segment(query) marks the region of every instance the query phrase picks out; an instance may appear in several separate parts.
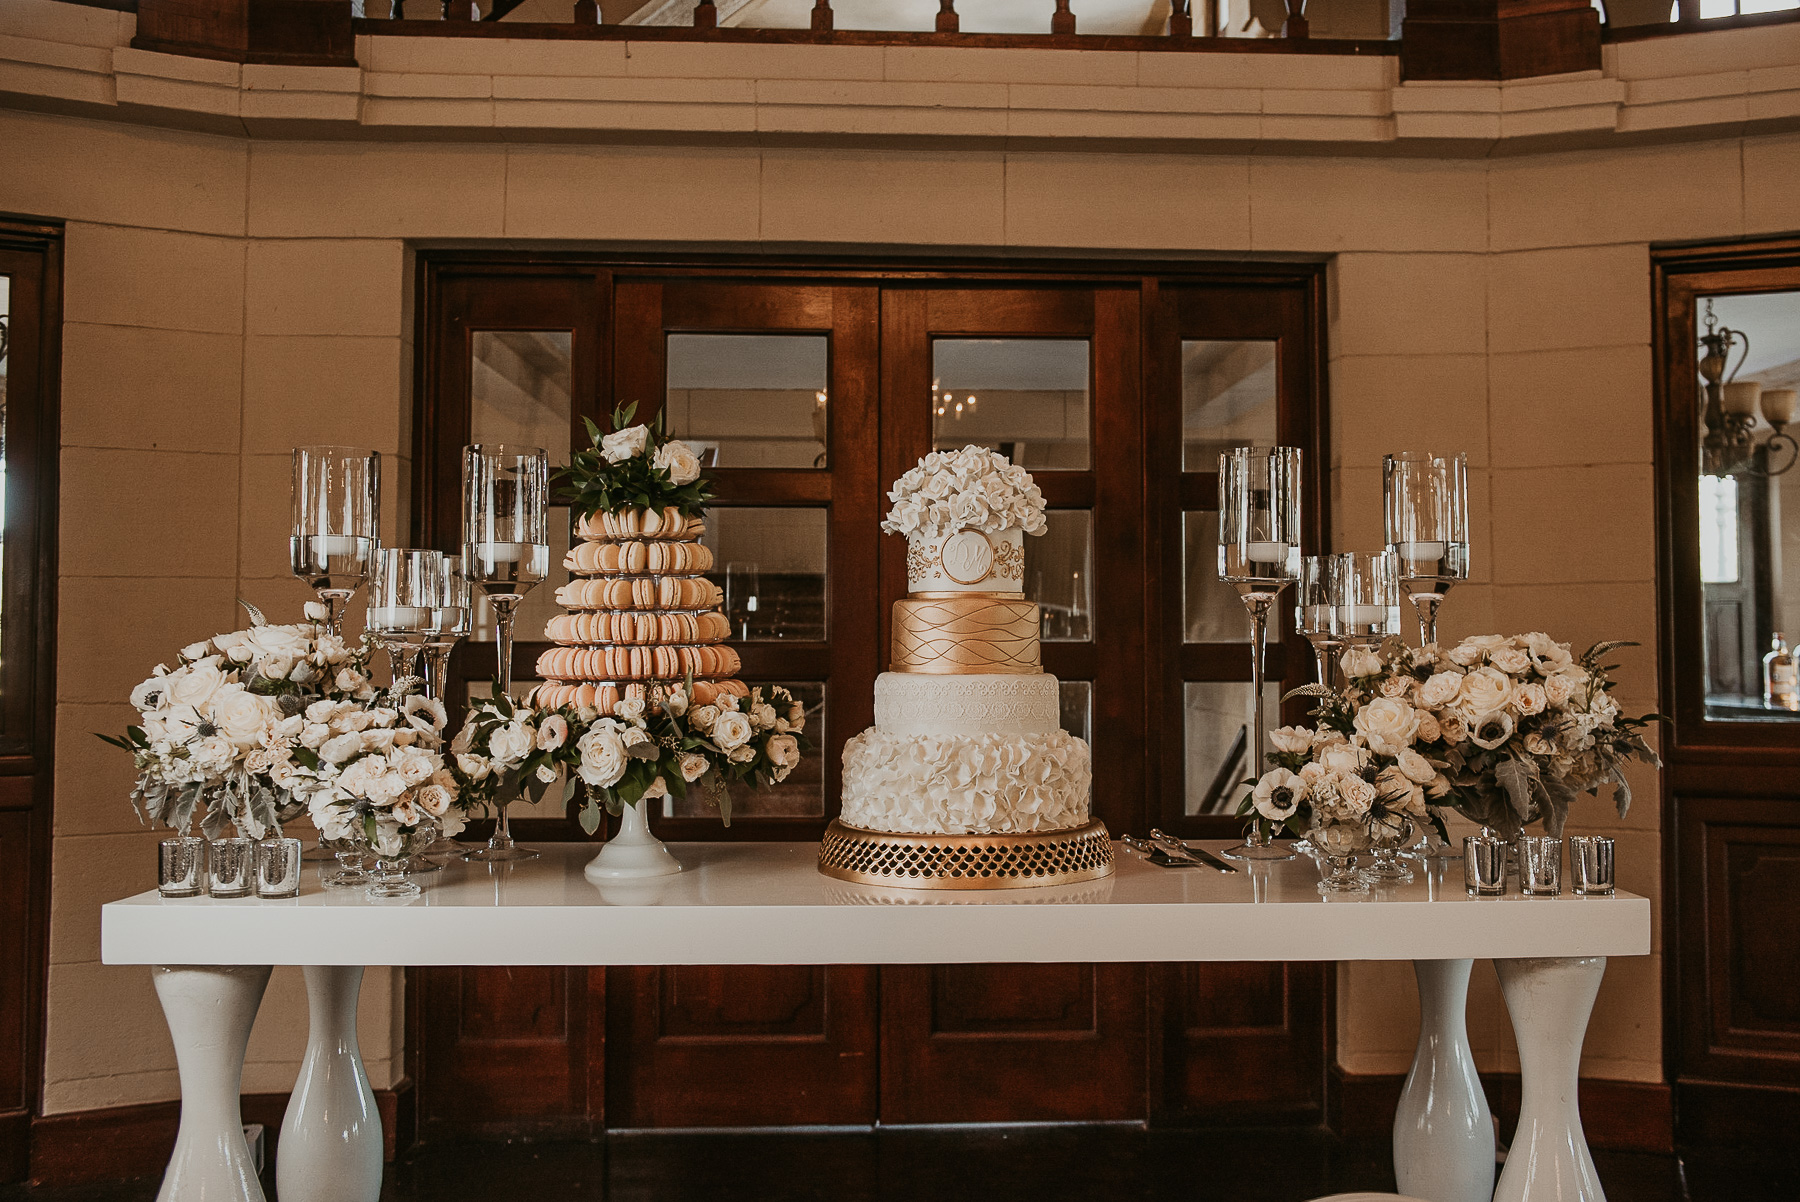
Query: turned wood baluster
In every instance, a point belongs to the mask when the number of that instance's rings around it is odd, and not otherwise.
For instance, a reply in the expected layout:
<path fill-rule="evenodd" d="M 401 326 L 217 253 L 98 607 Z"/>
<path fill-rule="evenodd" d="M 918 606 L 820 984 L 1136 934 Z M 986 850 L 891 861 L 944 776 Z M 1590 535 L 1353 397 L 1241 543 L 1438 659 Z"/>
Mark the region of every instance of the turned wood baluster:
<path fill-rule="evenodd" d="M 834 16 L 829 0 L 817 0 L 811 12 L 811 29 L 815 31 L 829 31 L 833 30 Z"/>
<path fill-rule="evenodd" d="M 954 8 L 954 0 L 940 0 L 940 10 L 937 15 L 935 27 L 937 32 L 957 32 L 959 28 L 959 18 Z"/>
<path fill-rule="evenodd" d="M 1171 9 L 1167 32 L 1170 37 L 1182 38 L 1191 37 L 1193 33 L 1193 26 L 1190 0 L 1171 0 Z"/>
<path fill-rule="evenodd" d="M 1076 16 L 1070 9 L 1070 0 L 1055 0 L 1056 9 L 1051 19 L 1051 33 L 1056 34 L 1074 34 L 1076 30 Z"/>
<path fill-rule="evenodd" d="M 699 0 L 694 10 L 693 23 L 694 28 L 712 29 L 717 27 L 717 9 L 712 0 Z"/>
<path fill-rule="evenodd" d="M 572 19 L 574 24 L 589 25 L 597 25 L 601 23 L 599 7 L 595 0 L 575 0 Z"/>
<path fill-rule="evenodd" d="M 1282 29 L 1283 37 L 1293 39 L 1305 39 L 1309 37 L 1309 24 L 1304 14 L 1306 0 L 1285 0 L 1287 12 L 1286 20 Z"/>
<path fill-rule="evenodd" d="M 405 0 L 391 0 L 390 15 L 390 19 L 399 20 L 404 18 L 404 8 Z"/>

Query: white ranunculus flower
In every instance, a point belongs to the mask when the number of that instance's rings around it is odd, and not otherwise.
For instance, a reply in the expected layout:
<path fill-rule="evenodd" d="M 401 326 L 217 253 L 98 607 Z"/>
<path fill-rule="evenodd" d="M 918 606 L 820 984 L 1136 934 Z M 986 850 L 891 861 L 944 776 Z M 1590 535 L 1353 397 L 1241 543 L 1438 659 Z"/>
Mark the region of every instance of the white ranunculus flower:
<path fill-rule="evenodd" d="M 649 433 L 647 426 L 639 424 L 603 436 L 601 444 L 602 453 L 609 463 L 617 463 L 642 455 L 647 445 Z"/>
<path fill-rule="evenodd" d="M 1284 769 L 1278 768 L 1267 773 L 1258 781 L 1252 792 L 1252 804 L 1258 815 L 1272 822 L 1284 822 L 1293 816 L 1308 794 L 1308 785 L 1303 778 Z"/>
<path fill-rule="evenodd" d="M 577 771 L 584 782 L 595 787 L 608 788 L 616 784 L 623 775 L 628 765 L 628 756 L 621 736 L 623 728 L 615 720 L 601 719 L 576 742 L 576 749 L 581 756 Z"/>
<path fill-rule="evenodd" d="M 1510 675 L 1517 676 L 1522 674 L 1533 666 L 1530 656 L 1523 650 L 1516 647 L 1508 646 L 1497 649 L 1490 653 L 1488 661 L 1490 665 Z"/>
<path fill-rule="evenodd" d="M 672 485 L 683 486 L 699 478 L 702 469 L 699 459 L 685 443 L 678 440 L 671 440 L 658 447 L 653 456 L 653 466 L 668 472 Z"/>
<path fill-rule="evenodd" d="M 1288 754 L 1303 754 L 1311 750 L 1313 739 L 1313 731 L 1309 728 L 1297 726 L 1275 728 L 1269 732 L 1269 739 L 1277 751 Z"/>
<path fill-rule="evenodd" d="M 1380 656 L 1368 648 L 1356 647 L 1345 652 L 1341 658 L 1341 663 L 1347 678 L 1358 679 L 1378 674 L 1382 668 Z"/>
<path fill-rule="evenodd" d="M 728 752 L 743 746 L 750 738 L 752 734 L 751 723 L 747 715 L 732 711 L 720 714 L 713 726 L 712 737 L 719 746 Z"/>
<path fill-rule="evenodd" d="M 1433 709 L 1441 708 L 1455 700 L 1461 690 L 1463 679 L 1463 672 L 1441 672 L 1433 675 L 1419 687 L 1416 698 L 1419 705 Z"/>
<path fill-rule="evenodd" d="M 1515 689 L 1512 698 L 1514 708 L 1522 715 L 1529 716 L 1542 712 L 1546 707 L 1548 700 L 1546 686 L 1533 682 L 1520 683 Z"/>
<path fill-rule="evenodd" d="M 1453 746 L 1462 743 L 1467 737 L 1467 724 L 1461 716 L 1453 711 L 1447 711 L 1438 717 L 1441 737 L 1444 742 Z"/>
<path fill-rule="evenodd" d="M 488 748 L 491 759 L 509 765 L 521 761 L 532 752 L 534 740 L 528 727 L 522 722 L 516 720 L 492 731 L 489 736 Z"/>
<path fill-rule="evenodd" d="M 1409 780 L 1422 785 L 1431 782 L 1438 772 L 1425 757 L 1410 747 L 1401 751 L 1397 758 L 1397 767 Z"/>
<path fill-rule="evenodd" d="M 1502 672 L 1494 668 L 1483 666 L 1464 676 L 1456 705 L 1466 718 L 1472 718 L 1502 709 L 1510 700 L 1513 690 L 1513 682 Z"/>
<path fill-rule="evenodd" d="M 1442 735 L 1439 719 L 1430 710 L 1420 709 L 1415 711 L 1418 719 L 1418 729 L 1415 737 L 1417 742 L 1424 743 L 1436 742 Z"/>
<path fill-rule="evenodd" d="M 1370 702 L 1358 710 L 1353 720 L 1355 728 L 1368 742 L 1370 748 L 1380 754 L 1395 755 L 1412 744 L 1418 728 L 1417 712 L 1409 702 L 1400 699 L 1383 697 Z"/>

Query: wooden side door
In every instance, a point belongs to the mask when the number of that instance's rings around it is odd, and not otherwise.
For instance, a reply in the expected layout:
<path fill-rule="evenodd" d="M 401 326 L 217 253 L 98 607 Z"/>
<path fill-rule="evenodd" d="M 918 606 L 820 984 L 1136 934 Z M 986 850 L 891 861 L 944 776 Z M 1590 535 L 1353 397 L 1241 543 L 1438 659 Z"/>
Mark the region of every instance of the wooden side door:
<path fill-rule="evenodd" d="M 1247 751 L 1250 693 L 1249 621 L 1234 590 L 1217 579 L 1217 459 L 1225 446 L 1279 444 L 1303 447 L 1306 552 L 1326 550 L 1328 479 L 1323 399 L 1322 313 L 1317 278 L 1160 283 L 1146 302 L 1150 395 L 1145 482 L 1151 565 L 1146 625 L 1150 638 L 1148 758 L 1155 767 L 1152 817 L 1163 829 L 1200 837 L 1237 836 L 1243 824 L 1234 815 L 1244 779 L 1255 771 Z M 1328 964 L 1258 963 L 1152 965 L 1153 1114 L 1159 1117 L 1269 1121 L 1323 1113 Z M 1284 691 L 1309 679 L 1305 643 L 1292 635 L 1291 597 L 1277 605 L 1265 666 L 1270 717 Z M 1304 703 L 1294 703 L 1284 717 L 1304 722 Z"/>
<path fill-rule="evenodd" d="M 869 285 L 675 278 L 621 279 L 614 326 L 615 397 L 638 403 L 640 419 L 661 412 L 670 432 L 700 448 L 712 466 L 719 498 L 708 514 L 708 534 L 747 683 L 782 683 L 806 704 L 812 749 L 782 788 L 737 796 L 729 829 L 703 803 L 667 803 L 651 824 L 665 840 L 817 839 L 836 810 L 842 744 L 873 721 L 873 680 L 880 666 L 875 607 L 879 482 L 876 475 L 878 347 L 877 290 Z M 608 985 L 609 1123 L 627 1127 L 869 1124 L 876 1119 L 876 972 L 868 966 L 682 967 L 613 968 Z"/>
<path fill-rule="evenodd" d="M 1048 503 L 1049 532 L 1026 540 L 1026 593 L 1044 608 L 1043 663 L 1062 682 L 1064 727 L 1089 739 L 1095 761 L 1094 810 L 1114 831 L 1141 830 L 1145 822 L 1143 734 L 1143 598 L 1139 291 L 1133 284 L 963 285 L 930 284 L 883 291 L 881 480 L 894 480 L 929 450 L 973 443 L 997 447 L 1031 470 Z M 882 1122 L 887 1123 L 1134 1119 L 1145 1115 L 1145 972 L 1140 964 L 886 966 L 882 970 Z M 890 604 L 907 593 L 903 541 L 889 537 L 882 546 L 883 646 Z"/>
<path fill-rule="evenodd" d="M 0 222 L 0 415 L 3 419 L 4 523 L 0 530 L 0 614 L 0 841 L 0 1183 L 24 1178 L 28 1170 L 30 1123 L 39 1103 L 48 940 L 55 643 L 59 429 L 58 378 L 61 317 L 61 227 Z"/>

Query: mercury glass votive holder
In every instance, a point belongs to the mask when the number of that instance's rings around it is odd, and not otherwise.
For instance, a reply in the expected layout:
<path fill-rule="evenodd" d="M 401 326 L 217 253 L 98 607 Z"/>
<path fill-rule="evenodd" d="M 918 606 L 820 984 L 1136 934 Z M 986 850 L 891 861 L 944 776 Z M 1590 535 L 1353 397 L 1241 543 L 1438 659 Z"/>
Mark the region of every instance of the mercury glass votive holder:
<path fill-rule="evenodd" d="M 1521 892 L 1529 896 L 1555 896 L 1561 893 L 1562 867 L 1562 841 L 1559 837 L 1520 835 L 1517 841 Z"/>
<path fill-rule="evenodd" d="M 1615 844 L 1613 838 L 1602 836 L 1579 836 L 1568 839 L 1573 893 L 1584 896 L 1612 896 L 1615 892 Z"/>
<path fill-rule="evenodd" d="M 281 899 L 297 897 L 300 889 L 303 849 L 302 841 L 292 838 L 276 837 L 263 840 L 257 847 L 256 892 L 258 897 L 265 899 Z"/>
<path fill-rule="evenodd" d="M 1472 896 L 1500 896 L 1506 893 L 1506 841 L 1492 836 L 1472 835 L 1464 838 L 1465 891 Z"/>
<path fill-rule="evenodd" d="M 256 867 L 255 844 L 249 838 L 235 837 L 212 841 L 208 849 L 209 873 L 208 893 L 215 898 L 236 898 L 250 896 L 254 890 Z"/>
<path fill-rule="evenodd" d="M 206 890 L 206 839 L 182 836 L 162 841 L 159 845 L 159 892 L 163 897 L 174 898 L 198 896 Z"/>

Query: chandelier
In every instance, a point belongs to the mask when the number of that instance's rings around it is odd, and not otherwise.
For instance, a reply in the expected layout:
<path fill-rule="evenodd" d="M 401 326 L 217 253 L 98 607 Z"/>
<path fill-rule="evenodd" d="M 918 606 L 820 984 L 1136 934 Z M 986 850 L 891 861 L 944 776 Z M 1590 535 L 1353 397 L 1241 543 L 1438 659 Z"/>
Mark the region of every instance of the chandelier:
<path fill-rule="evenodd" d="M 1794 419 L 1797 405 L 1795 388 L 1764 389 L 1758 381 L 1737 381 L 1735 377 L 1748 356 L 1749 335 L 1717 324 L 1712 298 L 1707 298 L 1698 367 L 1705 393 L 1702 471 L 1711 476 L 1753 475 L 1778 476 L 1790 469 L 1800 457 L 1800 445 L 1784 428 Z M 1760 446 L 1755 438 L 1758 407 L 1773 432 Z M 1740 347 L 1737 365 L 1726 371 L 1733 345 Z"/>

